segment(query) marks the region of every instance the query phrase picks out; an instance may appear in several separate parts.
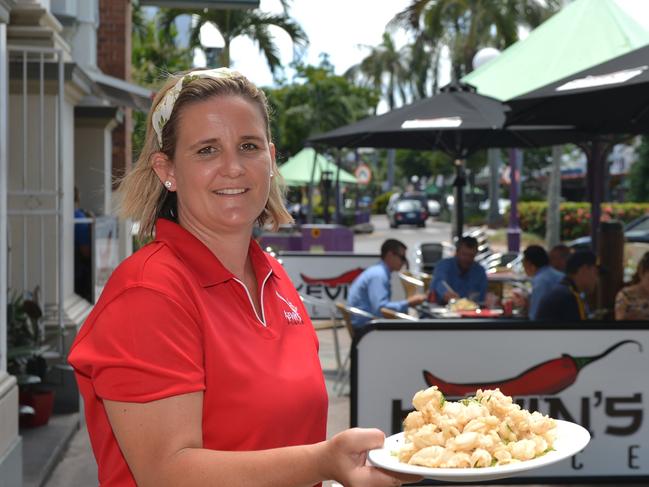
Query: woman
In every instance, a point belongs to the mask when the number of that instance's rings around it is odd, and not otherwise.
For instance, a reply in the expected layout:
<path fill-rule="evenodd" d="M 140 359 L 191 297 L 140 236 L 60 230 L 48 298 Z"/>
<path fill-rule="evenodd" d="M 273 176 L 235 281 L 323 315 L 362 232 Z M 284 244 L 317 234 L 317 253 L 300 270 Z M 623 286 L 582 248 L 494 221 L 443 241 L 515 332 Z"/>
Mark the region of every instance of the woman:
<path fill-rule="evenodd" d="M 347 430 L 325 441 L 327 395 L 317 355 L 317 338 L 298 295 L 282 267 L 251 239 L 254 223 L 278 225 L 290 221 L 282 199 L 264 94 L 239 73 L 224 68 L 192 72 L 169 80 L 156 96 L 147 124 L 146 144 L 132 172 L 121 182 L 122 216 L 140 222 L 140 236 L 156 239 L 118 266 L 71 348 L 70 357 L 85 404 L 88 427 L 102 486 L 223 486 L 254 485 L 308 486 L 332 478 L 346 485 L 396 485 L 413 477 L 398 478 L 364 464 L 367 450 L 382 446 L 383 434 L 377 430 Z"/>
<path fill-rule="evenodd" d="M 620 290 L 616 296 L 615 305 L 615 316 L 616 320 L 649 320 L 649 252 L 645 252 L 638 265 L 630 285 Z"/>

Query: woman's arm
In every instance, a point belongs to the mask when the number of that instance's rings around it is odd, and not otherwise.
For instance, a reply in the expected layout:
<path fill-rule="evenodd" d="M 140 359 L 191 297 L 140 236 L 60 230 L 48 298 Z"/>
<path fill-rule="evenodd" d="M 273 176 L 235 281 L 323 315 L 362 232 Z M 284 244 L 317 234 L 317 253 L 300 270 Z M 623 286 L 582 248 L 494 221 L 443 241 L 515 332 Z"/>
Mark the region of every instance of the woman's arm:
<path fill-rule="evenodd" d="M 121 450 L 138 485 L 142 487 L 221 486 L 235 487 L 242 486 L 260 487 L 269 486 L 295 487 L 311 486 L 323 480 L 334 479 L 348 487 L 400 485 L 401 481 L 417 481 L 414 477 L 402 476 L 398 479 L 366 464 L 366 450 L 382 447 L 384 438 L 383 433 L 378 430 L 362 429 L 347 430 L 326 441 L 311 445 L 288 447 L 269 450 L 244 452 L 219 451 L 204 449 L 202 443 L 202 414 L 203 392 L 194 392 L 145 403 L 131 403 L 105 400 L 104 405 L 112 428 Z"/>
<path fill-rule="evenodd" d="M 627 316 L 628 304 L 628 299 L 624 290 L 624 288 L 617 293 L 615 301 L 614 308 L 615 320 L 619 321 L 624 320 L 631 319 Z"/>

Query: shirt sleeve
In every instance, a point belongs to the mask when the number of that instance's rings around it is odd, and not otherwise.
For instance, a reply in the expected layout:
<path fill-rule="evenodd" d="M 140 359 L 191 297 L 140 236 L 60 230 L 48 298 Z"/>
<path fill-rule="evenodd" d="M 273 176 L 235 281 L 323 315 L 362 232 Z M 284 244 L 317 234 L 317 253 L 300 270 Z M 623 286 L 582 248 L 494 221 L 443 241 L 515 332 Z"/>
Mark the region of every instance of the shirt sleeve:
<path fill-rule="evenodd" d="M 408 304 L 406 300 L 400 301 L 390 301 L 390 286 L 389 277 L 385 279 L 371 279 L 368 284 L 368 295 L 370 303 L 370 312 L 376 316 L 381 316 L 380 308 L 384 307 L 402 312 L 407 310 Z"/>
<path fill-rule="evenodd" d="M 447 291 L 446 287 L 443 285 L 443 281 L 448 281 L 448 266 L 445 260 L 441 260 L 436 266 L 434 271 L 433 278 L 431 283 L 430 290 L 435 292 L 436 297 L 439 304 L 444 304 L 443 298 Z"/>
<path fill-rule="evenodd" d="M 133 288 L 126 291 L 106 306 L 92 324 L 92 328 L 78 346 L 84 351 L 76 350 L 78 360 L 90 362 L 91 378 L 96 394 L 103 399 L 128 402 L 147 402 L 176 395 L 205 390 L 202 334 L 196 320 L 179 304 L 169 297 L 148 288 Z"/>

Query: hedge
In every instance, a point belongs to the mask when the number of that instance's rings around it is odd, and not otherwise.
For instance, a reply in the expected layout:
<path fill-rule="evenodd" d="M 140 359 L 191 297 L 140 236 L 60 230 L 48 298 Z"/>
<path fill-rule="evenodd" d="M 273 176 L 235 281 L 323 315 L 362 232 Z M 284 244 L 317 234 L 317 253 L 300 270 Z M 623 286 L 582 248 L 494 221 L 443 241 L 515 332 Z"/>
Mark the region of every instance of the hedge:
<path fill-rule="evenodd" d="M 569 240 L 589 235 L 590 231 L 590 204 L 585 202 L 565 202 L 560 204 L 561 224 L 561 240 Z M 520 227 L 524 231 L 544 236 L 546 232 L 546 222 L 547 202 L 536 201 L 534 202 L 522 202 L 518 204 Z M 618 220 L 627 223 L 639 217 L 649 213 L 649 203 L 605 203 L 601 204 L 602 212 L 601 221 Z M 506 215 L 506 222 L 510 216 Z"/>
<path fill-rule="evenodd" d="M 394 191 L 389 191 L 381 194 L 375 198 L 372 204 L 372 214 L 385 214 L 388 202 Z"/>

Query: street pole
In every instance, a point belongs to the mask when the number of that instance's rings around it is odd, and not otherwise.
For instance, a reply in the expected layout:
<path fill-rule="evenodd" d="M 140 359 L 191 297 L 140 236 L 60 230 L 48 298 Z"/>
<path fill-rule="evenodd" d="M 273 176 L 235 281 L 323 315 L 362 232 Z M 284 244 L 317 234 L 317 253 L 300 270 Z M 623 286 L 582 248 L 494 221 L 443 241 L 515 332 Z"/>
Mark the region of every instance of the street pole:
<path fill-rule="evenodd" d="M 500 160 L 500 149 L 490 148 L 487 152 L 490 175 L 489 178 L 489 200 L 490 204 L 487 221 L 490 228 L 496 228 L 500 222 L 499 200 L 500 198 L 499 182 Z"/>
<path fill-rule="evenodd" d="M 552 167 L 549 179 L 548 190 L 548 204 L 546 216 L 546 245 L 549 250 L 561 242 L 560 200 L 561 192 L 561 164 L 562 146 L 552 146 Z"/>
<path fill-rule="evenodd" d="M 521 230 L 519 226 L 518 208 L 517 207 L 518 202 L 519 180 L 519 163 L 520 151 L 517 149 L 509 149 L 510 176 L 510 211 L 509 226 L 507 232 L 508 251 L 513 252 L 520 252 L 520 236 Z"/>

